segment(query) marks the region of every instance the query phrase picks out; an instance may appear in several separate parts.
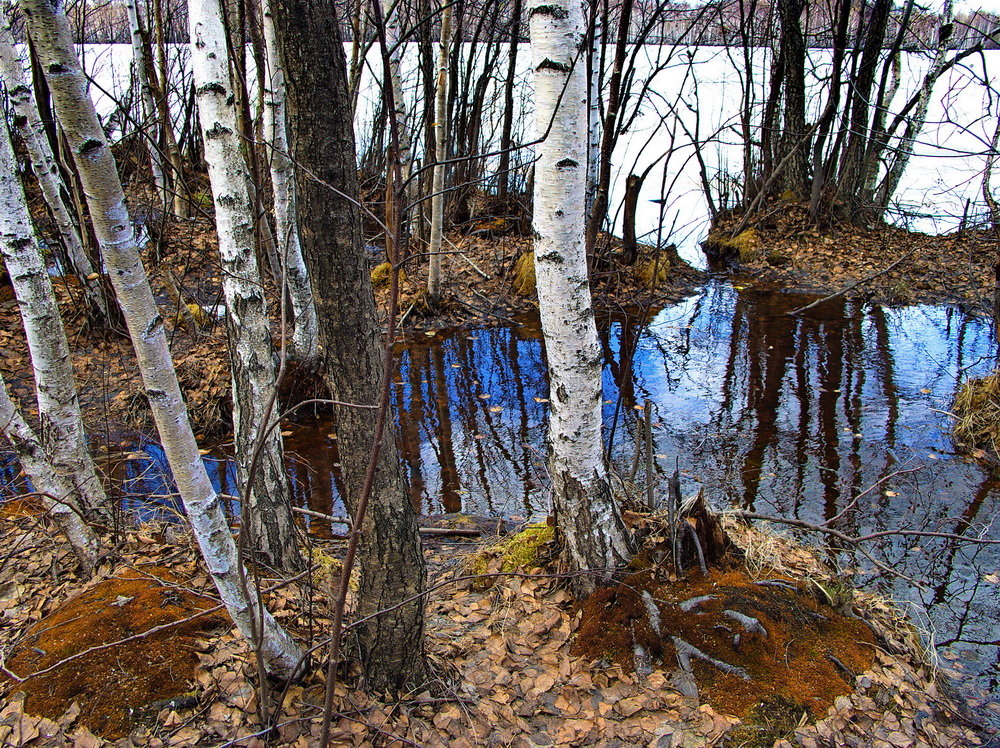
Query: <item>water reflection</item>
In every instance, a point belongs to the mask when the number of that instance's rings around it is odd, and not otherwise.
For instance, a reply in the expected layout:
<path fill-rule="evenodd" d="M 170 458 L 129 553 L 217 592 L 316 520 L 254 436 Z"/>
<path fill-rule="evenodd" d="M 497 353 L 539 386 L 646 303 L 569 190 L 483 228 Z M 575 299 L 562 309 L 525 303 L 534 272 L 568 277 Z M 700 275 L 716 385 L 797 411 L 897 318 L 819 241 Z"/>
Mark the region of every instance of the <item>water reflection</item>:
<path fill-rule="evenodd" d="M 991 369 L 997 347 L 987 322 L 946 307 L 879 308 L 836 299 L 800 317 L 787 314 L 813 297 L 713 282 L 681 303 L 644 315 L 605 315 L 598 320 L 603 350 L 606 433 L 616 465 L 627 466 L 633 458 L 639 413 L 646 399 L 653 405 L 655 470 L 660 482 L 679 464 L 686 494 L 700 484 L 716 502 L 819 523 L 838 515 L 862 492 L 884 479 L 877 489 L 866 492 L 837 528 L 860 535 L 905 527 L 956 533 L 987 527 L 1000 510 L 1000 481 L 953 451 L 946 413 L 959 380 Z M 401 461 L 414 505 L 426 514 L 458 511 L 483 515 L 528 516 L 546 514 L 544 452 L 547 399 L 543 349 L 537 324 L 528 320 L 518 326 L 427 337 L 400 346 L 392 397 L 397 417 Z M 927 586 L 918 589 L 843 553 L 832 559 L 878 592 L 912 603 L 918 618 L 954 660 L 949 667 L 975 675 L 965 682 L 1000 695 L 996 622 L 1000 616 L 1000 552 L 994 547 L 953 548 L 936 539 L 893 535 L 871 549 L 876 558 Z M 288 426 L 288 465 L 295 501 L 325 513 L 341 515 L 337 444 L 332 422 L 321 418 Z M 148 516 L 150 495 L 173 507 L 163 483 L 164 459 L 156 444 L 141 444 L 142 460 L 131 454 L 108 469 L 121 486 L 126 506 Z M 224 454 L 205 458 L 217 490 L 236 495 L 235 470 Z M 0 480 L 11 480 L 14 468 L 0 464 Z M 313 522 L 313 531 L 330 532 Z"/>

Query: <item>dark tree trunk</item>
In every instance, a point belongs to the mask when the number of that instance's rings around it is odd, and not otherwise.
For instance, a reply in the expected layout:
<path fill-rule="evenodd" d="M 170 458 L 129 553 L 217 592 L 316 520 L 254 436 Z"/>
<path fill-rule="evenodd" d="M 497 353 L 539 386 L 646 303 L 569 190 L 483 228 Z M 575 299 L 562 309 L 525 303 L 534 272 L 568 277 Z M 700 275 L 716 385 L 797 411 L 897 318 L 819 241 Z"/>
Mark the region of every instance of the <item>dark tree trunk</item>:
<path fill-rule="evenodd" d="M 785 191 L 790 191 L 798 201 L 806 195 L 807 171 L 808 136 L 805 120 L 805 64 L 806 50 L 800 18 L 805 5 L 804 0 L 780 0 L 779 7 L 781 30 L 784 88 L 785 106 L 781 142 L 776 166 L 787 158 L 780 183 Z"/>
<path fill-rule="evenodd" d="M 608 86 L 608 103 L 602 127 L 602 138 L 599 157 L 599 172 L 597 188 L 591 213 L 588 219 L 586 234 L 587 257 L 591 259 L 595 249 L 597 236 L 602 226 L 608 210 L 611 178 L 612 156 L 618 138 L 619 117 L 625 93 L 622 82 L 628 47 L 629 30 L 631 26 L 633 0 L 623 0 L 620 11 L 619 25 L 615 53 L 615 59 Z M 604 27 L 608 28 L 607 19 Z"/>
<path fill-rule="evenodd" d="M 845 203 L 845 214 L 856 220 L 866 215 L 871 204 L 871 195 L 866 194 L 864 168 L 866 151 L 869 143 L 871 115 L 874 108 L 870 103 L 875 81 L 879 58 L 882 51 L 892 0 L 874 0 L 864 36 L 864 46 L 856 74 L 851 83 L 849 134 L 838 181 L 838 194 Z"/>
<path fill-rule="evenodd" d="M 358 188 L 353 127 L 344 54 L 336 22 L 337 6 L 335 0 L 288 0 L 272 5 L 287 68 L 290 144 L 293 158 L 302 168 L 298 170 L 298 210 L 304 255 L 313 278 L 326 378 L 333 399 L 370 406 L 378 402 L 382 378 L 382 344 L 361 232 L 361 218 L 356 203 Z M 371 499 L 362 526 L 357 619 L 388 609 L 357 631 L 356 644 L 369 687 L 378 692 L 395 691 L 421 680 L 425 672 L 423 641 L 423 599 L 425 572 L 415 515 L 403 483 L 391 429 L 385 429 Z M 371 450 L 376 419 L 373 409 L 339 408 L 336 423 L 348 508 L 353 515 L 362 489 Z"/>
<path fill-rule="evenodd" d="M 510 169 L 510 153 L 512 145 L 512 133 L 514 110 L 514 91 L 518 46 L 520 39 L 520 23 L 522 11 L 522 0 L 513 0 L 511 19 L 507 75 L 504 85 L 504 102 L 502 131 L 500 144 L 499 181 L 498 190 L 500 198 L 506 198 L 510 189 L 511 180 Z"/>

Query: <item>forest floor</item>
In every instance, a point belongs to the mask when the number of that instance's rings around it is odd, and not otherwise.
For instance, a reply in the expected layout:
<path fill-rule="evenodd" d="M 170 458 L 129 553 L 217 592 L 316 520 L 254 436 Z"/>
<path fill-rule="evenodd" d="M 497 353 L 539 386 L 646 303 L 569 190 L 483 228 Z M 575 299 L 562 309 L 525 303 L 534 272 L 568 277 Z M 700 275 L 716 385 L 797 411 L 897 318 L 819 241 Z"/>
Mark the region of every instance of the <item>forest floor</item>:
<path fill-rule="evenodd" d="M 823 296 L 834 293 L 856 299 L 892 305 L 930 304 L 957 304 L 986 314 L 992 311 L 995 263 L 1000 255 L 1000 241 L 991 230 L 970 230 L 941 235 L 922 234 L 886 224 L 865 228 L 842 223 L 820 229 L 810 221 L 806 208 L 796 205 L 778 205 L 748 230 L 734 236 L 740 216 L 728 216 L 717 221 L 706 243 L 708 251 L 722 255 L 733 273 L 757 279 L 783 289 L 808 292 Z"/>
<path fill-rule="evenodd" d="M 620 586 L 575 605 L 551 559 L 550 533 L 530 534 L 539 542 L 426 540 L 430 579 L 425 640 L 432 676 L 400 699 L 381 700 L 365 693 L 356 671 L 343 671 L 334 693 L 333 737 L 335 745 L 562 746 L 959 746 L 983 744 L 960 708 L 941 691 L 916 642 L 917 634 L 892 606 L 874 596 L 841 588 L 811 552 L 779 537 L 731 523 L 727 526 L 738 550 L 706 577 L 696 570 L 677 577 L 646 566 Z M 133 525 L 110 538 L 112 550 L 91 581 L 78 578 L 68 547 L 27 501 L 4 505 L 0 519 L 2 636 L 0 694 L 0 746 L 265 746 L 250 649 L 223 613 L 191 540 L 181 525 Z M 320 643 L 330 628 L 330 579 L 339 569 L 340 542 L 310 539 L 311 573 L 285 581 L 260 572 L 268 606 L 304 645 Z M 713 640 L 729 642 L 736 620 L 697 610 L 680 616 L 679 600 L 706 601 L 705 593 L 732 606 L 752 595 L 765 596 L 748 607 L 768 631 L 734 640 L 725 657 L 750 671 L 749 682 L 695 661 L 696 699 L 682 685 L 670 637 L 679 636 L 710 652 Z M 316 657 L 303 680 L 285 687 L 268 684 L 274 730 L 267 745 L 307 747 L 318 743 L 325 684 L 323 657 Z M 649 588 L 655 574 L 663 648 L 643 664 L 631 657 L 644 614 L 623 618 L 606 596 L 636 596 L 637 584 Z"/>

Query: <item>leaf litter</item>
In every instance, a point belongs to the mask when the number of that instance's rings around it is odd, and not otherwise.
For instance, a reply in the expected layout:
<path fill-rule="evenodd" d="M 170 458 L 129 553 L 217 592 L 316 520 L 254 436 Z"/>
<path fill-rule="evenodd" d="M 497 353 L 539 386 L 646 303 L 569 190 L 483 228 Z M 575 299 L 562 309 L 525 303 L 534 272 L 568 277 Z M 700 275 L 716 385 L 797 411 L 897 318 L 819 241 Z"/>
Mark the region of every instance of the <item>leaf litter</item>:
<path fill-rule="evenodd" d="M 647 746 L 758 745 L 761 737 L 779 745 L 949 746 L 978 744 L 978 738 L 920 660 L 914 631 L 890 605 L 870 595 L 853 594 L 851 605 L 871 625 L 879 640 L 870 661 L 828 706 L 787 707 L 795 723 L 771 729 L 777 701 L 762 699 L 757 712 L 745 711 L 744 719 L 710 698 L 711 684 L 702 679 L 703 704 L 682 694 L 674 684 L 675 656 L 670 651 L 643 673 L 610 657 L 576 656 L 584 610 L 574 602 L 553 566 L 551 550 L 539 542 L 534 559 L 521 553 L 519 571 L 500 574 L 512 555 L 475 542 L 425 541 L 432 585 L 445 582 L 428 597 L 426 648 L 436 677 L 399 700 L 380 700 L 365 693 L 355 668 L 347 668 L 335 691 L 334 745 L 405 745 L 454 746 L 637 745 Z M 98 693 L 66 686 L 65 702 L 40 712 L 34 708 L 31 678 L 23 683 L 8 678 L 0 687 L 0 744 L 32 746 L 97 746 L 264 745 L 249 648 L 221 615 L 210 627 L 173 634 L 163 640 L 191 657 L 187 665 L 169 668 L 170 685 L 130 712 L 123 733 L 113 733 L 97 716 L 118 709 L 131 681 L 123 676 L 102 684 Z M 103 606 L 113 612 L 127 611 L 146 597 L 145 607 L 157 608 L 154 598 L 177 594 L 189 601 L 190 607 L 160 605 L 155 620 L 170 613 L 178 621 L 216 598 L 186 533 L 161 525 L 140 526 L 121 535 L 114 559 L 105 562 L 92 582 L 76 578 L 70 554 L 44 518 L 22 513 L 0 519 L 3 547 L 9 549 L 4 563 L 0 627 L 5 667 L 13 669 L 18 656 L 42 640 L 34 638 L 76 606 L 79 628 L 99 611 L 86 608 L 86 600 L 135 598 L 120 606 Z M 268 695 L 282 701 L 268 745 L 306 746 L 318 743 L 324 688 L 323 662 L 316 660 L 304 680 Z M 272 612 L 302 640 L 317 642 L 329 628 L 329 579 L 306 577 L 264 595 Z M 759 555 L 746 578 L 829 579 L 829 574 L 809 551 L 782 539 L 767 539 L 768 558 L 780 560 L 780 569 L 770 568 Z M 133 640 L 102 651 L 96 670 L 136 664 Z M 741 549 L 760 541 L 759 531 L 734 526 L 729 530 Z M 336 558 L 343 544 L 313 539 L 321 553 Z M 497 575 L 489 587 L 468 570 L 472 565 Z M 68 645 L 58 653 L 65 658 L 73 649 Z"/>

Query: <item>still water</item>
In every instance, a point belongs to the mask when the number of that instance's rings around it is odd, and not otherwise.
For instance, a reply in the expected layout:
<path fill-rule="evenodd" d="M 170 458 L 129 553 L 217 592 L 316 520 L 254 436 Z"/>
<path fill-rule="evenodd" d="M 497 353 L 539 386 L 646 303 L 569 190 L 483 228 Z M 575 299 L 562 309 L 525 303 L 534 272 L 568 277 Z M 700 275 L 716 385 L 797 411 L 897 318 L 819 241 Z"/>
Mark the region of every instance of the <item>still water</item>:
<path fill-rule="evenodd" d="M 656 479 L 661 486 L 678 464 L 685 496 L 701 486 L 718 507 L 741 506 L 762 513 L 819 522 L 837 515 L 851 500 L 884 478 L 837 527 L 846 533 L 859 534 L 905 528 L 1000 537 L 994 523 L 1000 510 L 1000 480 L 978 463 L 956 452 L 948 434 L 950 402 L 961 379 L 990 371 L 998 348 L 987 321 L 946 306 L 887 308 L 837 300 L 799 317 L 786 314 L 814 297 L 711 281 L 681 303 L 632 315 L 604 315 L 598 320 L 604 352 L 605 423 L 614 462 L 624 472 L 632 461 L 640 409 L 651 401 Z M 538 321 L 524 318 L 519 325 L 437 334 L 401 344 L 393 390 L 401 460 L 414 504 L 424 514 L 452 512 L 531 519 L 547 513 L 544 443 L 548 394 Z M 987 546 L 951 547 L 936 539 L 890 536 L 869 548 L 876 558 L 921 583 L 921 588 L 873 570 L 871 564 L 843 553 L 832 559 L 868 587 L 903 602 L 942 655 L 941 666 L 961 679 L 964 697 L 1000 696 L 1000 548 Z M 322 418 L 302 420 L 287 427 L 288 467 L 297 503 L 341 516 L 333 423 Z M 176 506 L 164 480 L 164 459 L 156 444 L 139 444 L 110 471 L 122 491 L 124 505 L 144 516 Z M 205 458 L 214 482 L 223 493 L 237 495 L 234 465 L 223 453 Z M 330 532 L 314 521 L 312 531 Z"/>

